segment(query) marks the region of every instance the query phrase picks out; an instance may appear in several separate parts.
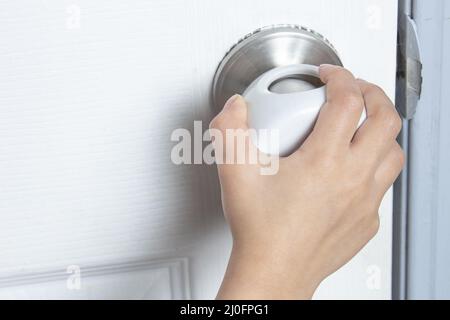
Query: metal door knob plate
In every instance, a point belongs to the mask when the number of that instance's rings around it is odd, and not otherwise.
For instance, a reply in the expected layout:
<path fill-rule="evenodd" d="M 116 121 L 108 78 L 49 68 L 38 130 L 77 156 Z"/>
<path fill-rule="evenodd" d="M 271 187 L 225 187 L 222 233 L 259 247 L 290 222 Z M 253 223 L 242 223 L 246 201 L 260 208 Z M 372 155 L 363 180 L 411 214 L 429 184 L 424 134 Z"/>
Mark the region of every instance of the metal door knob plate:
<path fill-rule="evenodd" d="M 268 137 L 259 137 L 255 143 L 262 152 L 273 155 L 287 156 L 300 146 L 303 141 L 309 134 L 326 99 L 326 88 L 319 78 L 318 66 L 324 64 L 343 65 L 336 51 L 329 41 L 318 33 L 306 28 L 292 25 L 277 26 L 262 28 L 247 36 L 237 44 L 229 51 L 221 62 L 215 74 L 212 92 L 214 110 L 219 112 L 227 100 L 236 93 L 244 95 L 249 107 L 249 125 L 252 129 L 261 130 L 277 130 L 279 134 L 279 145 L 273 145 Z M 361 124 L 366 117 L 365 112 L 361 118 Z"/>

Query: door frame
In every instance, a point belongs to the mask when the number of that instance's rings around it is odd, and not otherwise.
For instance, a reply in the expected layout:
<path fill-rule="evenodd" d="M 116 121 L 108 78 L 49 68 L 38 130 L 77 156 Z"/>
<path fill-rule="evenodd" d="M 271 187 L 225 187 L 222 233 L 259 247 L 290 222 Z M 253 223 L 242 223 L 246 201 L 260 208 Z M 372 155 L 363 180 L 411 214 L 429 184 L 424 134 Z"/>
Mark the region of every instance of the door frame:
<path fill-rule="evenodd" d="M 404 119 L 402 133 L 398 139 L 408 157 L 405 169 L 394 186 L 393 264 L 392 283 L 392 299 L 450 299 L 450 281 L 447 270 L 450 270 L 450 215 L 448 211 L 450 207 L 450 197 L 445 194 L 450 188 L 450 122 L 450 90 L 443 90 L 450 87 L 450 62 L 444 59 L 450 56 L 450 5 L 447 0 L 416 1 L 412 0 L 399 0 L 399 18 L 403 15 L 409 15 L 414 22 L 419 40 L 421 61 L 423 68 L 423 83 L 421 95 L 415 114 Z M 405 109 L 405 101 L 397 99 L 396 104 L 400 111 Z M 401 79 L 398 79 L 397 91 L 402 90 Z"/>

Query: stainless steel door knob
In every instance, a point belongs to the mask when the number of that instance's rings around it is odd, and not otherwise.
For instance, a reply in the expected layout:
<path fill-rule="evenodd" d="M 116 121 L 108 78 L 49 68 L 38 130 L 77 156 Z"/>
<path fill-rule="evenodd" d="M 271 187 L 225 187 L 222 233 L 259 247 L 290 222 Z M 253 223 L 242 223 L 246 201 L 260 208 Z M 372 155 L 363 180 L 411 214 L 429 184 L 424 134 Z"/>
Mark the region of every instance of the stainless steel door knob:
<path fill-rule="evenodd" d="M 335 49 L 327 39 L 315 31 L 297 25 L 279 25 L 259 29 L 246 36 L 230 49 L 218 66 L 214 79 L 212 93 L 214 107 L 219 112 L 229 97 L 235 94 L 243 94 L 250 84 L 264 73 L 274 68 L 297 64 L 319 65 L 324 64 L 343 65 Z"/>
<path fill-rule="evenodd" d="M 277 130 L 279 134 L 279 145 L 275 146 L 266 138 L 259 137 L 255 143 L 260 150 L 268 154 L 286 156 L 293 152 L 303 141 L 307 137 L 315 122 L 322 106 L 326 100 L 326 88 L 320 80 L 318 72 L 318 66 L 324 64 L 343 65 L 334 47 L 321 35 L 309 29 L 293 25 L 282 25 L 259 29 L 241 40 L 229 51 L 221 62 L 215 74 L 212 91 L 213 104 L 216 112 L 219 112 L 227 100 L 234 94 L 242 94 L 248 103 L 249 109 L 249 126 L 257 131 L 262 129 Z M 365 118 L 365 112 L 361 119 L 361 124 Z"/>

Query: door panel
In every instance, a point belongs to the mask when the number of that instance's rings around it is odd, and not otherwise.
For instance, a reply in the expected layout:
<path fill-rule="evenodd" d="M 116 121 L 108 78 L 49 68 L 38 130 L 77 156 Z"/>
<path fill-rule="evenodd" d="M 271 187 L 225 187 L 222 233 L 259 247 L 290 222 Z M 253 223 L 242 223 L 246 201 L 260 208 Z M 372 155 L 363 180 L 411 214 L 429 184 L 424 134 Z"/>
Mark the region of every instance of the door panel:
<path fill-rule="evenodd" d="M 209 93 L 214 71 L 226 51 L 242 36 L 262 26 L 283 23 L 305 25 L 324 34 L 336 47 L 345 65 L 357 75 L 380 85 L 393 97 L 395 85 L 396 35 L 396 0 L 354 0 L 206 1 L 142 1 L 30 1 L 25 2 L 3 1 L 0 5 L 0 168 L 0 298 L 213 298 L 221 281 L 230 249 L 230 235 L 221 213 L 219 187 L 214 168 L 205 166 L 175 166 L 170 160 L 172 130 L 179 128 L 193 129 L 193 120 L 204 120 L 204 130 L 212 116 Z M 390 298 L 392 200 L 390 192 L 381 206 L 381 231 L 363 252 L 323 284 L 317 293 L 316 298 Z"/>

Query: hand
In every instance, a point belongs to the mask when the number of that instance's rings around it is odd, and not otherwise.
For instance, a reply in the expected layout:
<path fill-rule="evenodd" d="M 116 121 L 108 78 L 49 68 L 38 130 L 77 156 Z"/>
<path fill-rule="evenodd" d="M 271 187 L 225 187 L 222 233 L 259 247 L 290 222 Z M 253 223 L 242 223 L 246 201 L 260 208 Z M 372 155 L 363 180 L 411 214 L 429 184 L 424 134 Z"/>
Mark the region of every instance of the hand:
<path fill-rule="evenodd" d="M 219 299 L 310 299 L 321 281 L 344 265 L 362 249 L 376 234 L 379 228 L 379 217 L 378 212 L 382 199 L 401 171 L 404 163 L 404 155 L 396 140 L 401 128 L 401 121 L 391 101 L 380 88 L 361 80 L 356 80 L 350 72 L 340 67 L 325 65 L 320 68 L 321 79 L 327 86 L 327 102 L 323 107 L 312 133 L 300 148 L 289 157 L 280 159 L 279 171 L 276 175 L 268 176 L 261 175 L 258 164 L 227 164 L 217 165 L 221 184 L 223 208 L 233 236 L 233 248 L 226 274 L 218 295 Z M 243 97 L 235 96 L 226 105 L 223 110 L 211 123 L 211 127 L 223 132 L 227 129 L 247 129 L 247 108 Z M 357 131 L 359 120 L 365 105 L 368 118 Z M 256 147 L 247 139 L 247 151 L 252 150 Z M 224 140 L 225 145 L 231 141 Z"/>

